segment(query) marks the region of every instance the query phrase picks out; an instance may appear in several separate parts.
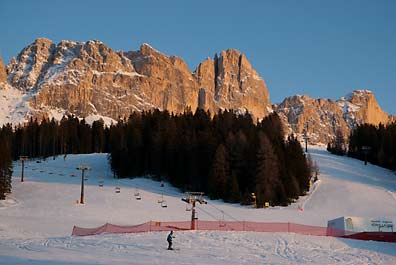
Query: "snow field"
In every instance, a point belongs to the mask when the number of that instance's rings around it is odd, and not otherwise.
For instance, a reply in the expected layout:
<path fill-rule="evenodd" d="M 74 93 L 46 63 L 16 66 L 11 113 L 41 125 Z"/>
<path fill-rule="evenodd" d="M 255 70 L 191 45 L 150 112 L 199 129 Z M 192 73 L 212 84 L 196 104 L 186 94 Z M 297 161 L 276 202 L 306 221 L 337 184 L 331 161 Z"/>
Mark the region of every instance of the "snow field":
<path fill-rule="evenodd" d="M 230 232 L 210 231 L 177 231 L 174 245 L 181 250 L 167 251 L 166 232 L 155 232 L 135 234 L 108 234 L 84 237 L 70 237 L 73 225 L 84 227 L 97 227 L 107 222 L 120 225 L 134 225 L 150 221 L 181 221 L 190 219 L 192 213 L 185 211 L 186 204 L 180 200 L 183 193 L 166 183 L 163 189 L 158 182 L 143 178 L 115 180 L 108 166 L 106 153 L 85 155 L 68 155 L 65 160 L 62 156 L 37 163 L 33 160 L 25 163 L 25 183 L 19 181 L 21 166 L 19 162 L 14 163 L 13 192 L 6 201 L 0 201 L 0 264 L 188 264 L 396 264 L 396 244 L 280 233 Z M 341 216 L 384 217 L 396 217 L 396 176 L 390 171 L 370 165 L 364 167 L 363 162 L 344 157 L 331 156 L 324 149 L 310 149 L 311 156 L 318 162 L 321 172 L 320 181 L 316 183 L 310 193 L 288 207 L 273 207 L 266 209 L 259 209 L 209 200 L 207 205 L 198 206 L 198 217 L 202 220 L 256 221 L 271 222 L 292 222 L 310 225 L 326 226 L 328 220 Z M 85 205 L 76 204 L 80 196 L 81 172 L 75 168 L 79 165 L 88 165 L 93 169 L 86 172 Z M 158 202 L 162 194 L 169 207 L 163 209 Z M 134 195 L 138 190 L 143 200 L 136 200 Z M 98 186 L 100 179 L 105 183 L 103 189 Z M 120 187 L 121 193 L 115 193 L 115 187 Z M 305 210 L 299 211 L 299 206 Z"/>

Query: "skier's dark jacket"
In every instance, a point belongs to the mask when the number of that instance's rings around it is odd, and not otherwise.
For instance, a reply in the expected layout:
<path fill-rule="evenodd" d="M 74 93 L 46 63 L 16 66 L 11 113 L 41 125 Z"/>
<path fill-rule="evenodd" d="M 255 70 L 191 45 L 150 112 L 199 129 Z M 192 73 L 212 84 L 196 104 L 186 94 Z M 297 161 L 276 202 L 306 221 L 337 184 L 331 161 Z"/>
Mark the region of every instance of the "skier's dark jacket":
<path fill-rule="evenodd" d="M 173 237 L 174 236 L 170 233 L 167 238 L 168 243 L 169 242 L 172 242 Z"/>

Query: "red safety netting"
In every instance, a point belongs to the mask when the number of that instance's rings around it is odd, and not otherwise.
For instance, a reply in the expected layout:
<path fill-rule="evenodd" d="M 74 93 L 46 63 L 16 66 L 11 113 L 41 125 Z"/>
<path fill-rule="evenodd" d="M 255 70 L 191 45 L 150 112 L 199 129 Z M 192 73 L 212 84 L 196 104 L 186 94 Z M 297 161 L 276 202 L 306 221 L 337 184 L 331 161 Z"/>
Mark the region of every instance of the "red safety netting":
<path fill-rule="evenodd" d="M 345 235 L 345 231 L 335 231 L 333 228 L 330 232 L 326 227 L 311 226 L 292 223 L 276 223 L 256 222 L 240 221 L 242 222 L 220 221 L 204 221 L 198 220 L 193 223 L 191 221 L 169 222 L 156 222 L 152 221 L 138 225 L 132 226 L 122 226 L 110 224 L 108 223 L 102 226 L 95 228 L 83 228 L 74 226 L 72 233 L 73 236 L 83 236 L 100 234 L 105 233 L 135 233 L 157 231 L 183 230 L 230 231 L 243 231 L 266 232 L 277 232 L 294 233 L 306 235 L 325 236 L 336 236 Z"/>
<path fill-rule="evenodd" d="M 332 228 L 306 225 L 291 223 L 280 223 L 237 221 L 233 222 L 229 221 L 205 221 L 197 220 L 193 222 L 189 221 L 169 222 L 164 222 L 152 221 L 133 226 L 122 226 L 106 223 L 106 224 L 96 228 L 83 228 L 75 226 L 73 227 L 72 236 L 84 236 L 101 234 L 106 233 L 136 233 L 157 231 L 169 231 L 173 230 L 177 231 L 184 230 L 224 231 L 242 231 L 265 232 L 272 232 L 293 233 L 305 235 L 339 237 L 366 240 L 370 240 L 390 242 L 396 242 L 396 233 L 392 232 L 365 232 L 359 233 Z"/>

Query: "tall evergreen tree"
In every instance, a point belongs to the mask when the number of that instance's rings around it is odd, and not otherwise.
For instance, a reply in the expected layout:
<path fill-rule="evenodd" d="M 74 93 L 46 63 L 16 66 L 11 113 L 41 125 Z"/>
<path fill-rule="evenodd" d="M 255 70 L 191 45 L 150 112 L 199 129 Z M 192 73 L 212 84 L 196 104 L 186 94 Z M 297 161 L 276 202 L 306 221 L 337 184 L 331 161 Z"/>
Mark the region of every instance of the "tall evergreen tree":
<path fill-rule="evenodd" d="M 262 132 L 259 132 L 258 137 L 257 162 L 255 180 L 256 187 L 255 188 L 256 192 L 257 202 L 259 206 L 263 205 L 266 202 L 271 202 L 275 199 L 276 191 L 276 187 L 279 183 L 278 184 L 279 174 L 279 165 L 278 158 L 274 151 L 273 147 L 266 134 Z"/>
<path fill-rule="evenodd" d="M 227 156 L 226 149 L 222 143 L 217 148 L 215 154 L 212 165 L 208 180 L 208 192 L 210 197 L 214 199 L 224 198 L 226 193 L 226 186 L 229 174 L 229 165 L 227 160 Z"/>
<path fill-rule="evenodd" d="M 4 200 L 5 198 L 6 193 L 10 193 L 11 191 L 12 164 L 11 143 L 10 135 L 6 134 L 8 133 L 7 128 L 3 127 L 0 132 L 0 200 Z"/>

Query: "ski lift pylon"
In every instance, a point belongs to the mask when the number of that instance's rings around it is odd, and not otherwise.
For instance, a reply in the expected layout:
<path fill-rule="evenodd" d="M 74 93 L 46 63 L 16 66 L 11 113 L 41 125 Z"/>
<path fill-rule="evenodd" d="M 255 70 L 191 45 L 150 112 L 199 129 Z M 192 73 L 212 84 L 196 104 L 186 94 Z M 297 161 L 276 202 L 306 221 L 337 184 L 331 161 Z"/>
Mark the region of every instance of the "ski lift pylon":
<path fill-rule="evenodd" d="M 158 198 L 158 203 L 163 203 L 164 202 L 163 193 L 159 199 Z"/>

